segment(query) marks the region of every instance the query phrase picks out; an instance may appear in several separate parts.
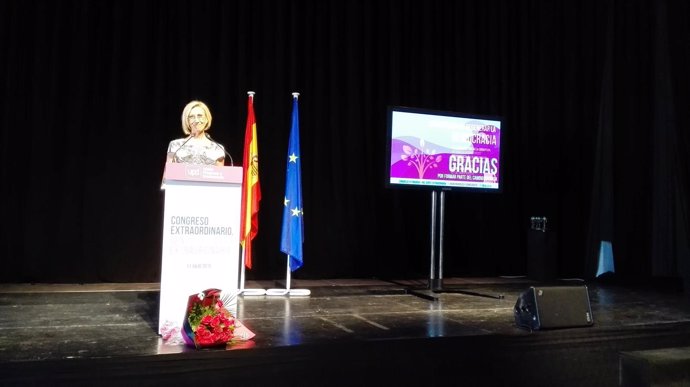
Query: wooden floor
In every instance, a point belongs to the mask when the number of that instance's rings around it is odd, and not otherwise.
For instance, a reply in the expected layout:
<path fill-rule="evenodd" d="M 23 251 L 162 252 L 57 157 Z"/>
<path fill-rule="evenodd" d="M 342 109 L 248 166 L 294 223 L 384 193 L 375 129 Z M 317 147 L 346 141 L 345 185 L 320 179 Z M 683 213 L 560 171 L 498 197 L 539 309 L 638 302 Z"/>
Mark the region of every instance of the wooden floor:
<path fill-rule="evenodd" d="M 574 279 L 541 284 L 524 278 L 445 278 L 442 288 L 432 292 L 427 289 L 427 281 L 343 280 L 293 281 L 292 288 L 310 289 L 311 296 L 240 296 L 236 317 L 257 335 L 252 341 L 226 348 L 197 350 L 164 342 L 157 333 L 159 284 L 0 284 L 0 385 L 199 385 L 203 383 L 249 386 L 619 386 L 621 353 L 668 348 L 690 348 L 690 302 L 687 295 L 673 287 L 586 282 Z M 594 320 L 593 326 L 561 327 L 532 331 L 516 326 L 514 309 L 517 299 L 532 286 L 547 289 L 564 286 L 586 286 Z M 246 288 L 273 288 L 281 284 L 249 281 Z M 567 307 L 570 300 L 561 301 Z"/>

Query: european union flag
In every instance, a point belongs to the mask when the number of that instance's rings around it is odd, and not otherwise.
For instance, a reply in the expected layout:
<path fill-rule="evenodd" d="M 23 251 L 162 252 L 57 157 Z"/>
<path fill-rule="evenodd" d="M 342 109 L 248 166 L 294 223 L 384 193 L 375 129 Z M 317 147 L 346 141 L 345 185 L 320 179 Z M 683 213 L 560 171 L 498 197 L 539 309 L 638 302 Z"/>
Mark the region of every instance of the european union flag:
<path fill-rule="evenodd" d="M 287 163 L 286 183 L 282 229 L 281 251 L 288 255 L 290 271 L 294 271 L 300 268 L 303 263 L 303 249 L 302 249 L 304 237 L 303 230 L 303 214 L 301 184 L 301 161 L 299 139 L 298 93 L 293 93 L 293 106 L 291 130 L 289 140 Z"/>

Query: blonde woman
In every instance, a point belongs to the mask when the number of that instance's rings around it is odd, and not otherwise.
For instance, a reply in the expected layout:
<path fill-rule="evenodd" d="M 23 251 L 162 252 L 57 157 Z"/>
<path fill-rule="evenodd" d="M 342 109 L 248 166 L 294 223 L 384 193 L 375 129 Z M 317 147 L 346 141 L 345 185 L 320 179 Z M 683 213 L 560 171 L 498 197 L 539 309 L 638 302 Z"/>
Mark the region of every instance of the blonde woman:
<path fill-rule="evenodd" d="M 211 165 L 224 166 L 226 152 L 223 146 L 211 140 L 207 133 L 212 124 L 212 116 L 210 110 L 206 104 L 197 100 L 189 102 L 184 108 L 181 116 L 182 130 L 188 137 L 176 139 L 169 143 L 167 157 L 168 162 Z"/>

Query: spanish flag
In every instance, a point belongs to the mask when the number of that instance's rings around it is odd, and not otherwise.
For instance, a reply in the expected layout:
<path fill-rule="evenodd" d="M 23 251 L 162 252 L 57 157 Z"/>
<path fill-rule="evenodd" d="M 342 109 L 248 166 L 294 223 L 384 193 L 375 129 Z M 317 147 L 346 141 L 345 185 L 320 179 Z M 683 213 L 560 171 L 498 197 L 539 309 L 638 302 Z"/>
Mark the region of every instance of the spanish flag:
<path fill-rule="evenodd" d="M 242 216 L 240 231 L 240 243 L 244 251 L 244 263 L 247 268 L 251 269 L 252 265 L 252 242 L 258 231 L 258 218 L 259 204 L 261 197 L 259 178 L 259 166 L 256 122 L 253 105 L 254 92 L 249 91 L 248 94 L 248 112 L 244 142 L 243 163 L 242 198 L 241 206 Z"/>

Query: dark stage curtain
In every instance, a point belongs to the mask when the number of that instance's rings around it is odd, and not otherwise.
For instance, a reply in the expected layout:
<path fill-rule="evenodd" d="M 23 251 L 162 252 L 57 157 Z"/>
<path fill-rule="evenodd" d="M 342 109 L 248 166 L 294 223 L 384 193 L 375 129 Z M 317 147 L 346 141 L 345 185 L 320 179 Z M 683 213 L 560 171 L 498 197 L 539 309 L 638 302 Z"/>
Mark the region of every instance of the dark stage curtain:
<path fill-rule="evenodd" d="M 247 279 L 283 279 L 286 259 L 279 248 L 292 92 L 299 92 L 305 226 L 304 265 L 292 278 L 424 278 L 429 270 L 431 192 L 384 188 L 386 106 L 395 105 L 504 116 L 504 193 L 487 195 L 454 192 L 446 195 L 444 276 L 525 275 L 528 257 L 527 238 L 530 216 L 548 216 L 549 231 L 558 237 L 554 256 L 560 277 L 592 278 L 596 269 L 596 245 L 603 238 L 612 238 L 617 272 L 630 277 L 679 276 L 688 266 L 688 124 L 690 36 L 686 21 L 690 6 L 684 1 L 483 1 L 336 1 L 328 0 L 298 1 L 12 0 L 0 2 L 0 63 L 2 127 L 0 153 L 2 216 L 0 281 L 7 282 L 154 282 L 160 280 L 163 194 L 160 184 L 168 141 L 182 136 L 179 119 L 183 106 L 192 98 L 208 102 L 214 117 L 210 134 L 229 149 L 237 165 L 241 162 L 248 90 L 255 91 L 262 196 L 258 235 L 254 242 L 254 268 L 247 272 Z"/>

